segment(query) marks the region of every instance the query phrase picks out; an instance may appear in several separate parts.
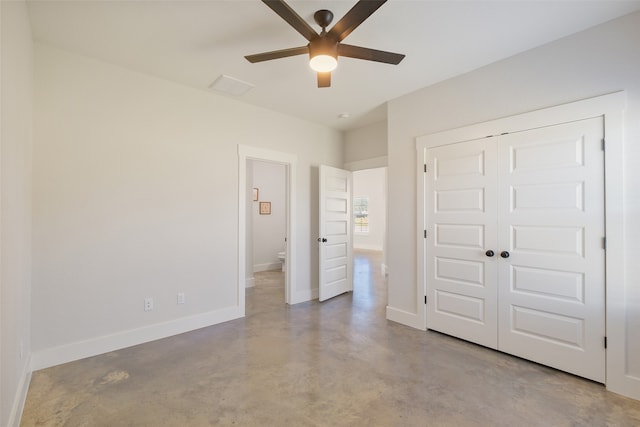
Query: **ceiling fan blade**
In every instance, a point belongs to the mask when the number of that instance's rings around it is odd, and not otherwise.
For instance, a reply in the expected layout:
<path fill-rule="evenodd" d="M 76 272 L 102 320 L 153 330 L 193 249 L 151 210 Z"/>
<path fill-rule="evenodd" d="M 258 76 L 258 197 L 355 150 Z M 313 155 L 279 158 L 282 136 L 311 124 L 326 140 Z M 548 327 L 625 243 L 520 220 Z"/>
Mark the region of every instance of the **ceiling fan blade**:
<path fill-rule="evenodd" d="M 338 48 L 338 55 L 341 56 L 373 61 L 397 65 L 404 59 L 405 55 L 384 51 L 339 43 Z"/>
<path fill-rule="evenodd" d="M 318 88 L 326 87 L 330 87 L 331 85 L 331 72 L 318 72 L 317 75 Z"/>
<path fill-rule="evenodd" d="M 329 37 L 339 42 L 343 40 L 346 37 L 380 7 L 388 0 L 361 0 L 353 6 L 354 7 L 347 12 L 342 19 L 335 24 L 328 34 Z"/>
<path fill-rule="evenodd" d="M 304 54 L 309 54 L 308 46 L 298 47 L 273 51 L 250 55 L 244 56 L 249 62 L 254 63 L 293 56 Z"/>
<path fill-rule="evenodd" d="M 318 36 L 317 32 L 286 3 L 282 0 L 262 0 L 263 2 L 304 37 L 309 41 Z"/>

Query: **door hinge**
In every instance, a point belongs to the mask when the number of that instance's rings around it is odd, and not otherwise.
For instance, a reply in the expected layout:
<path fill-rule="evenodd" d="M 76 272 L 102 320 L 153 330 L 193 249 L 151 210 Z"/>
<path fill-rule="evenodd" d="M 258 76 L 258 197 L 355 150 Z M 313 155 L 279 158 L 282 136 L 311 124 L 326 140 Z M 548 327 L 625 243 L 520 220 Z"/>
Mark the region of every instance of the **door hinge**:
<path fill-rule="evenodd" d="M 604 347 L 606 350 L 607 346 L 607 338 L 605 335 L 603 342 L 604 340 Z"/>
<path fill-rule="evenodd" d="M 424 237 L 426 240 L 427 236 L 427 231 L 425 228 L 424 233 Z"/>
<path fill-rule="evenodd" d="M 604 152 L 605 148 L 606 140 L 603 138 L 601 141 L 601 148 Z"/>
<path fill-rule="evenodd" d="M 427 173 L 427 165 L 425 162 L 424 167 L 424 173 Z"/>
<path fill-rule="evenodd" d="M 602 249 L 606 250 L 607 243 L 606 238 L 607 237 L 603 237 L 602 240 Z"/>
<path fill-rule="evenodd" d="M 427 303 L 427 297 L 425 294 L 424 299 L 425 306 Z"/>

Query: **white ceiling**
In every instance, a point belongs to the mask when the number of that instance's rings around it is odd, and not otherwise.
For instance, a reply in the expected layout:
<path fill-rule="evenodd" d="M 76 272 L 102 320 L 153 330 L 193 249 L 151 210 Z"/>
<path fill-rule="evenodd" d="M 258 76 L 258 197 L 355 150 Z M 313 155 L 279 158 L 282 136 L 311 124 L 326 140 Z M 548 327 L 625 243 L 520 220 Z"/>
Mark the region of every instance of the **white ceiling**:
<path fill-rule="evenodd" d="M 82 1 L 27 0 L 34 40 L 204 90 L 222 73 L 256 85 L 238 100 L 278 111 L 342 130 L 352 129 L 382 120 L 386 117 L 386 101 L 640 9 L 640 1 L 524 0 L 495 1 L 477 0 L 468 1 L 390 0 L 345 39 L 345 43 L 406 54 L 402 63 L 396 66 L 340 57 L 337 71 L 333 71 L 331 88 L 317 89 L 315 73 L 310 70 L 306 55 L 253 64 L 244 59 L 244 55 L 305 45 L 306 40 L 259 0 Z M 334 12 L 336 22 L 355 4 L 355 0 L 292 1 L 288 4 L 319 31 L 312 17 L 316 10 L 326 8 Z M 349 113 L 349 119 L 338 119 L 340 113 Z"/>

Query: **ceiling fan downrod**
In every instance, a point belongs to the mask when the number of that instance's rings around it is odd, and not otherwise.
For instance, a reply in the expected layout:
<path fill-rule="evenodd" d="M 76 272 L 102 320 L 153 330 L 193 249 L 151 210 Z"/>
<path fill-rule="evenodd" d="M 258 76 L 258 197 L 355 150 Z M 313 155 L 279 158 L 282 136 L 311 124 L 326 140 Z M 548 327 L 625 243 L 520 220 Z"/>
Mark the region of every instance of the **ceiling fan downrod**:
<path fill-rule="evenodd" d="M 334 16 L 330 10 L 322 9 L 314 12 L 314 19 L 317 24 L 322 28 L 322 33 L 319 35 L 323 36 L 326 32 L 326 28 L 331 24 Z"/>

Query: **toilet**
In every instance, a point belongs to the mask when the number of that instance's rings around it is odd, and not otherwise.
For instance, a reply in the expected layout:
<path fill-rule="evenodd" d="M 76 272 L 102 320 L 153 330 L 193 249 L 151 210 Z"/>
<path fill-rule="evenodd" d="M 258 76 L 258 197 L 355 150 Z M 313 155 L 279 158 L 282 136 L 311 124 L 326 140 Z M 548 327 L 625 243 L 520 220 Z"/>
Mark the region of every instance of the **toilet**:
<path fill-rule="evenodd" d="M 285 272 L 286 270 L 285 262 L 286 258 L 286 254 L 285 251 L 283 251 L 278 253 L 278 259 L 281 261 L 282 265 L 282 270 L 280 271 Z"/>

